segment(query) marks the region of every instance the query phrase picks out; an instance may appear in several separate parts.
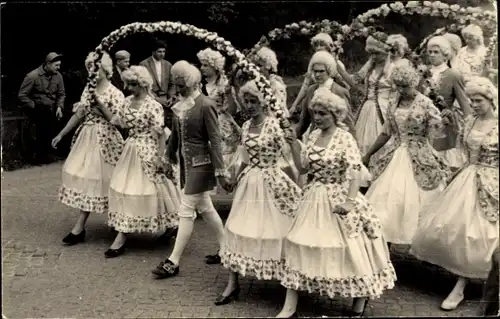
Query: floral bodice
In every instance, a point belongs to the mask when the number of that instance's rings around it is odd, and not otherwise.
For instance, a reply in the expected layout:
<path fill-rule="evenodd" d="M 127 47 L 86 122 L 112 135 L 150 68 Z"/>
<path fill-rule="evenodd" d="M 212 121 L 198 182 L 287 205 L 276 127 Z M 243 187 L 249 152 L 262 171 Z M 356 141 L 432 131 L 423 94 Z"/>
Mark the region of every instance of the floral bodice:
<path fill-rule="evenodd" d="M 485 46 L 481 46 L 476 52 L 469 52 L 466 47 L 462 47 L 458 52 L 452 63 L 452 68 L 453 68 L 464 76 L 465 80 L 466 80 L 472 76 L 481 76 L 483 72 L 486 58 L 487 50 Z"/>
<path fill-rule="evenodd" d="M 301 157 L 302 165 L 308 169 L 308 173 L 312 178 L 304 188 L 304 192 L 315 191 L 315 187 L 326 187 L 330 201 L 330 207 L 334 210 L 336 206 L 341 204 L 346 201 L 351 180 L 357 178 L 361 171 L 362 165 L 360 152 L 357 143 L 352 134 L 342 128 L 337 128 L 330 141 L 326 147 L 320 147 L 315 144 L 321 132 L 319 129 L 312 131 L 307 142 L 301 153 Z M 364 197 L 359 192 L 354 202 L 355 207 L 354 211 L 350 212 L 345 216 L 340 216 L 343 222 L 343 226 L 351 237 L 357 236 L 361 231 L 365 231 L 371 238 L 377 238 L 380 234 L 381 227 L 379 221 Z"/>
<path fill-rule="evenodd" d="M 498 126 L 497 122 L 492 129 L 485 131 L 474 127 L 477 118 L 473 116 L 468 116 L 465 120 L 464 128 L 461 137 L 468 152 L 468 165 L 477 165 L 477 183 L 479 198 L 479 202 L 485 216 L 489 221 L 494 222 L 498 221 L 499 213 L 499 189 L 498 185 L 499 181 L 499 169 Z"/>
<path fill-rule="evenodd" d="M 380 157 L 376 157 L 372 166 L 372 173 L 375 179 L 383 172 L 391 160 L 395 150 L 399 147 L 406 147 L 411 157 L 413 170 L 417 182 L 421 188 L 427 190 L 434 189 L 449 178 L 450 172 L 444 163 L 432 148 L 429 142 L 429 140 L 440 136 L 443 128 L 440 112 L 433 104 L 431 100 L 422 94 L 419 93 L 411 104 L 409 108 L 405 109 L 391 107 L 387 114 L 387 121 L 384 125 L 383 132 L 392 137 L 394 143 L 390 143 L 387 152 Z"/>
<path fill-rule="evenodd" d="M 250 121 L 244 122 L 242 130 L 242 144 L 244 147 L 243 161 L 247 165 L 240 176 L 242 176 L 253 169 L 258 169 L 263 170 L 263 177 L 266 182 L 268 189 L 274 197 L 275 203 L 279 210 L 285 215 L 292 216 L 296 213 L 297 208 L 297 204 L 301 197 L 302 193 L 300 187 L 293 182 L 279 166 L 278 161 L 288 149 L 284 134 L 279 124 L 279 120 L 273 117 L 267 117 L 263 124 L 260 134 L 249 133 Z"/>
<path fill-rule="evenodd" d="M 227 79 L 224 75 L 212 88 L 205 86 L 209 98 L 213 100 L 216 104 L 216 108 L 218 113 L 218 117 L 222 139 L 222 151 L 223 155 L 234 153 L 241 139 L 241 129 L 228 112 L 229 104 L 229 100 L 227 96 L 229 88 L 229 84 Z"/>
<path fill-rule="evenodd" d="M 133 96 L 129 96 L 125 100 L 123 111 L 121 111 L 115 121 L 124 127 L 129 129 L 129 136 L 125 143 L 134 143 L 136 147 L 142 163 L 142 167 L 149 179 L 156 183 L 166 183 L 166 178 L 165 172 L 167 168 L 164 156 L 160 152 L 160 141 L 159 136 L 164 133 L 164 113 L 163 108 L 152 96 L 147 96 L 138 109 L 131 107 Z"/>
<path fill-rule="evenodd" d="M 106 162 L 112 165 L 116 164 L 122 152 L 124 143 L 121 135 L 115 126 L 103 117 L 96 115 L 91 111 L 92 105 L 86 102 L 90 100 L 88 89 L 88 87 L 85 87 L 80 100 L 75 106 L 73 110 L 77 116 L 83 119 L 82 123 L 77 130 L 73 138 L 72 145 L 75 141 L 82 128 L 86 125 L 96 125 L 97 129 L 98 143 L 100 147 L 100 151 L 101 155 Z M 123 93 L 111 84 L 109 84 L 103 92 L 98 94 L 99 97 L 111 113 L 115 116 L 122 111 L 125 99 Z"/>

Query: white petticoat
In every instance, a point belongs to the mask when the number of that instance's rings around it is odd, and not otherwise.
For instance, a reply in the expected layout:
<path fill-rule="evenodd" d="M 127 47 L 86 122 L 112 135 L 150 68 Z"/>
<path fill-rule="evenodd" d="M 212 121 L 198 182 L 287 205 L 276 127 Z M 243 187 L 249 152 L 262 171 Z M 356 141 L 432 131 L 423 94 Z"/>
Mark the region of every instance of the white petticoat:
<path fill-rule="evenodd" d="M 491 268 L 491 259 L 494 251 L 499 245 L 499 221 L 492 223 L 487 220 L 479 205 L 479 200 L 476 183 L 476 174 L 477 166 L 470 165 L 458 174 L 441 195 L 433 204 L 429 206 L 427 211 L 422 212 L 419 228 L 413 241 L 410 252 L 419 259 L 439 266 L 459 276 L 470 278 L 486 279 Z"/>
<path fill-rule="evenodd" d="M 380 120 L 377 113 L 377 107 L 374 100 L 368 99 L 363 105 L 361 109 L 355 126 L 356 134 L 356 139 L 358 142 L 359 148 L 362 155 L 366 154 L 369 149 L 374 143 L 378 136 L 382 133 L 383 129 L 383 125 Z"/>
<path fill-rule="evenodd" d="M 62 168 L 62 184 L 59 190 L 59 198 L 61 202 L 68 206 L 89 212 L 100 213 L 106 213 L 108 209 L 108 200 L 109 186 L 114 166 L 106 162 L 101 155 L 100 148 L 98 141 L 98 125 L 84 125 L 81 129 Z"/>
<path fill-rule="evenodd" d="M 180 205 L 181 193 L 180 188 L 170 180 L 163 184 L 153 183 L 147 176 L 142 168 L 142 163 L 134 140 L 129 139 L 117 164 L 110 183 L 108 224 L 116 229 L 117 231 L 126 233 L 143 232 L 160 233 L 165 231 L 169 228 L 175 228 L 178 224 L 178 217 L 177 212 Z"/>
<path fill-rule="evenodd" d="M 259 279 L 271 280 L 272 279 L 281 279 L 282 242 L 287 233 L 292 222 L 292 218 L 284 214 L 276 207 L 274 198 L 269 190 L 261 169 L 255 167 L 247 171 L 241 179 L 235 192 L 230 213 L 225 226 L 225 237 L 223 247 L 220 253 L 223 266 L 244 276 L 254 276 Z M 273 173 L 286 175 L 281 169 L 276 168 Z"/>
<path fill-rule="evenodd" d="M 341 225 L 342 221 L 330 205 L 329 195 L 324 185 L 319 185 L 311 188 L 305 194 L 289 232 L 285 239 L 284 246 L 285 263 L 284 261 L 282 285 L 290 289 L 317 292 L 330 298 L 334 298 L 338 296 L 349 298 L 364 297 L 379 297 L 385 289 L 393 289 L 396 276 L 390 258 L 386 242 L 382 237 L 372 240 L 363 231 L 357 237 L 349 237 Z"/>
<path fill-rule="evenodd" d="M 390 162 L 382 173 L 372 184 L 366 193 L 366 197 L 374 209 L 377 213 L 383 228 L 384 236 L 387 242 L 398 244 L 411 244 L 418 227 L 419 217 L 420 212 L 425 209 L 425 205 L 433 201 L 441 192 L 444 188 L 444 184 L 433 190 L 427 191 L 421 189 L 417 183 L 414 175 L 410 156 L 406 146 L 402 145 L 396 149 Z"/>

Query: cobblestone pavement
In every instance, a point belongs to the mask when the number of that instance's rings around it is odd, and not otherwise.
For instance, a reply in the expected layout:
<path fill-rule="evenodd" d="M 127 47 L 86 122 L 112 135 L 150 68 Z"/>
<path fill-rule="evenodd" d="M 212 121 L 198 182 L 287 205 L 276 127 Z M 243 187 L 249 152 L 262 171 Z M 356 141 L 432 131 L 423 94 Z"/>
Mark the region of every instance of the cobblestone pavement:
<path fill-rule="evenodd" d="M 59 183 L 61 164 L 53 164 L 48 166 L 3 173 L 1 210 L 2 228 L 3 315 L 8 318 L 159 318 L 194 317 L 272 317 L 276 315 L 284 299 L 285 290 L 277 282 L 261 282 L 245 278 L 241 280 L 242 291 L 239 301 L 223 306 L 212 305 L 216 295 L 223 290 L 228 272 L 220 266 L 204 264 L 203 256 L 216 250 L 215 238 L 209 231 L 202 220 L 197 220 L 194 235 L 182 262 L 179 276 L 165 280 L 153 280 L 150 270 L 172 250 L 172 242 L 162 242 L 152 235 L 136 235 L 130 238 L 127 254 L 115 259 L 105 259 L 103 254 L 114 238 L 114 234 L 105 224 L 105 216 L 91 216 L 88 223 L 86 242 L 72 247 L 61 246 L 61 239 L 71 229 L 78 212 L 59 204 L 56 196 Z M 377 300 L 370 302 L 365 316 L 473 316 L 476 310 L 481 288 L 479 284 L 471 285 L 466 292 L 466 301 L 454 312 L 439 311 L 439 304 L 453 286 L 455 278 L 409 257 L 403 252 L 395 252 L 393 257 L 399 280 L 396 287 Z M 322 297 L 302 294 L 299 305 L 299 316 L 340 316 L 343 310 L 349 307 L 350 300 L 328 300 Z"/>

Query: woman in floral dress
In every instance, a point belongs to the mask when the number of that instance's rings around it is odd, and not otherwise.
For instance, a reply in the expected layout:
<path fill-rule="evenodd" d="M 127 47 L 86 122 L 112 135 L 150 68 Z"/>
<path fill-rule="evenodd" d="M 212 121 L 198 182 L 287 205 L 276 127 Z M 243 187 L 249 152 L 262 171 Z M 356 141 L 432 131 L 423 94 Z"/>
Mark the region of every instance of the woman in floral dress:
<path fill-rule="evenodd" d="M 410 245 L 417 230 L 419 218 L 419 213 L 426 204 L 433 201 L 444 188 L 449 176 L 449 172 L 446 166 L 430 145 L 429 139 L 441 135 L 442 121 L 440 113 L 431 100 L 416 90 L 420 79 L 416 70 L 409 66 L 398 66 L 392 72 L 391 81 L 395 84 L 400 96 L 393 108 L 387 112 L 387 121 L 382 132 L 368 151 L 363 159 L 364 164 L 369 162 L 371 155 L 375 153 L 391 139 L 393 140 L 387 152 L 374 161 L 371 171 L 374 181 L 365 195 L 379 215 L 382 224 L 385 238 L 389 243 Z"/>
<path fill-rule="evenodd" d="M 278 317 L 291 317 L 296 311 L 299 290 L 319 293 L 333 299 L 337 297 L 354 298 L 351 316 L 362 316 L 369 298 L 379 297 L 384 290 L 393 288 L 396 277 L 385 241 L 380 230 L 380 225 L 368 202 L 359 191 L 359 179 L 362 165 L 360 153 L 354 138 L 348 131 L 343 121 L 347 113 L 346 102 L 326 88 L 319 88 L 315 93 L 310 105 L 313 109 L 316 128 L 311 134 L 305 148 L 301 152 L 300 145 L 293 133 L 287 133 L 287 140 L 291 146 L 294 159 L 303 174 L 308 172 L 313 176 L 304 189 L 304 194 L 289 232 L 284 241 L 284 268 L 281 282 L 287 289 L 285 304 Z"/>
<path fill-rule="evenodd" d="M 408 47 L 407 39 L 403 36 L 398 34 L 387 36 L 380 34 L 378 39 L 372 36 L 367 37 L 365 49 L 371 56 L 365 65 L 355 75 L 350 75 L 342 68 L 338 68 L 339 72 L 345 80 L 353 87 L 359 82 L 364 81 L 366 93 L 365 101 L 362 105 L 356 123 L 356 137 L 362 154 L 365 154 L 372 145 L 377 137 L 382 131 L 383 126 L 387 120 L 387 112 L 389 105 L 397 95 L 390 81 L 390 75 L 395 66 L 404 65 L 410 65 L 409 61 L 403 57 Z"/>
<path fill-rule="evenodd" d="M 123 139 L 117 128 L 110 123 L 112 117 L 119 113 L 123 105 L 124 97 L 120 90 L 113 86 L 110 81 L 113 70 L 112 59 L 105 53 L 101 60 L 101 65 L 98 73 L 96 90 L 97 96 L 95 101 L 91 101 L 87 86 L 84 90 L 80 100 L 74 107 L 75 113 L 64 128 L 52 141 L 53 148 L 57 146 L 61 139 L 75 127 L 80 124 L 74 136 L 71 149 L 62 170 L 62 184 L 59 190 L 59 197 L 61 202 L 69 206 L 80 210 L 80 215 L 73 229 L 62 241 L 68 245 L 73 245 L 84 241 L 85 235 L 85 224 L 91 212 L 102 214 L 108 212 L 108 196 L 110 179 L 114 168 L 123 149 Z M 90 62 L 93 56 L 89 55 L 85 63 L 88 70 L 91 66 Z"/>
<path fill-rule="evenodd" d="M 285 118 L 289 117 L 289 113 L 287 105 L 287 87 L 281 77 L 277 74 L 278 62 L 277 57 L 274 51 L 266 47 L 261 47 L 253 58 L 256 65 L 259 66 L 261 72 L 270 82 L 274 95 L 277 99 L 277 104 L 281 109 Z M 292 180 L 297 181 L 298 177 L 298 173 L 292 159 L 289 151 L 284 151 L 285 155 L 279 159 L 279 166 L 282 167 Z M 270 110 L 268 110 L 270 116 L 274 116 Z M 288 148 L 287 144 L 284 148 Z"/>
<path fill-rule="evenodd" d="M 498 184 L 499 180 L 498 118 L 497 114 L 498 102 L 498 90 L 487 78 L 471 77 L 465 88 L 475 114 L 467 117 L 460 137 L 466 148 L 468 155 L 467 163 L 457 174 L 445 190 L 422 215 L 420 225 L 412 244 L 411 251 L 417 258 L 444 268 L 459 277 L 455 286 L 449 295 L 442 303 L 441 308 L 445 310 L 455 309 L 464 298 L 464 290 L 468 278 L 487 279 L 493 253 L 498 246 L 499 230 Z"/>
<path fill-rule="evenodd" d="M 280 155 L 284 152 L 286 143 L 283 131 L 280 127 L 278 118 L 266 115 L 267 111 L 261 107 L 265 102 L 254 81 L 249 81 L 240 90 L 240 96 L 247 113 L 253 117 L 243 125 L 242 143 L 244 147 L 245 159 L 241 168 L 231 210 L 225 226 L 226 235 L 221 254 L 222 263 L 224 267 L 230 270 L 229 281 L 223 293 L 216 298 L 215 305 L 225 304 L 236 298 L 239 292 L 238 275 L 244 276 L 253 276 L 260 280 L 280 280 L 283 239 L 286 235 L 291 224 L 297 203 L 301 196 L 301 190 L 287 175 L 279 166 Z"/>
<path fill-rule="evenodd" d="M 172 166 L 166 163 L 164 157 L 166 145 L 163 108 L 150 94 L 153 79 L 146 68 L 141 66 L 133 66 L 122 73 L 122 78 L 132 93 L 126 100 L 122 111 L 114 118 L 114 122 L 129 130 L 129 136 L 126 141 L 124 149 L 114 171 L 110 185 L 108 224 L 116 229 L 118 233 L 111 247 L 105 252 L 105 256 L 109 258 L 117 257 L 125 252 L 126 234 L 146 232 L 157 233 L 163 233 L 168 229 L 176 229 L 178 224 L 177 210 L 180 204 L 180 189 L 174 177 Z"/>
<path fill-rule="evenodd" d="M 216 102 L 221 133 L 223 141 L 222 146 L 222 150 L 226 167 L 233 178 L 240 164 L 234 161 L 238 159 L 236 155 L 237 148 L 240 143 L 241 133 L 241 129 L 230 114 L 228 110 L 229 103 L 227 94 L 229 89 L 229 83 L 224 71 L 225 59 L 220 52 L 208 48 L 197 53 L 197 56 L 201 64 L 201 71 L 205 80 L 202 90 L 204 94 Z M 219 186 L 218 192 L 225 192 Z"/>
<path fill-rule="evenodd" d="M 466 83 L 472 76 L 479 76 L 483 75 L 486 67 L 487 49 L 484 43 L 483 33 L 481 28 L 477 25 L 471 24 L 462 29 L 461 33 L 466 42 L 466 46 L 462 47 L 458 52 L 455 58 L 452 60 L 451 67 L 463 75 Z"/>

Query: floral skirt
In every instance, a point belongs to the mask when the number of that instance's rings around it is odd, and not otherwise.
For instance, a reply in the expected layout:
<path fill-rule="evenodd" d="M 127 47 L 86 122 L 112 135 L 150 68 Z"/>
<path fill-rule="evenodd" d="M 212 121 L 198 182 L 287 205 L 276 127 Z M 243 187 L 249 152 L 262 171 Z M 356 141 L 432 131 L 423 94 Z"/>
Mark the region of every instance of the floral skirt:
<path fill-rule="evenodd" d="M 108 200 L 109 186 L 114 166 L 106 162 L 102 156 L 98 142 L 98 125 L 84 125 L 80 131 L 62 168 L 62 184 L 59 190 L 59 199 L 64 204 L 84 211 L 98 213 L 102 214 L 108 212 Z"/>
<path fill-rule="evenodd" d="M 411 161 L 408 150 L 405 146 L 400 146 L 394 153 L 392 158 L 386 168 L 382 173 L 372 184 L 366 193 L 366 197 L 374 209 L 377 213 L 382 224 L 385 239 L 390 243 L 399 244 L 411 244 L 417 230 L 418 226 L 420 212 L 425 209 L 425 206 L 435 200 L 444 188 L 444 185 L 429 191 L 422 190 L 415 179 Z"/>
<path fill-rule="evenodd" d="M 477 190 L 476 173 L 477 166 L 470 165 L 458 174 L 441 195 L 422 215 L 419 228 L 413 241 L 410 252 L 419 259 L 439 266 L 461 277 L 483 279 L 487 278 L 491 265 L 492 256 L 499 243 L 499 222 L 489 222 L 485 217 L 479 203 L 479 198 Z"/>
<path fill-rule="evenodd" d="M 231 210 L 225 226 L 225 237 L 223 247 L 220 253 L 223 266 L 244 276 L 253 276 L 259 279 L 269 280 L 274 279 L 281 279 L 282 242 L 288 231 L 292 221 L 292 217 L 285 215 L 276 207 L 274 199 L 263 176 L 264 172 L 258 168 L 251 168 L 242 177 L 236 189 Z M 276 174 L 284 174 L 280 169 L 276 169 Z"/>
<path fill-rule="evenodd" d="M 305 194 L 289 232 L 284 241 L 284 261 L 282 285 L 290 289 L 307 291 L 311 293 L 315 292 L 333 299 L 338 296 L 348 298 L 369 297 L 374 298 L 380 296 L 384 290 L 393 288 L 396 277 L 394 269 L 391 262 L 387 245 L 383 237 L 372 239 L 364 232 L 360 232 L 357 236 L 353 237 L 348 235 L 338 214 L 333 213 L 334 207 L 331 207 L 330 195 L 325 186 L 310 188 Z"/>
<path fill-rule="evenodd" d="M 178 224 L 178 217 L 177 212 L 180 205 L 181 195 L 180 188 L 168 179 L 166 183 L 160 184 L 156 183 L 150 180 L 143 170 L 141 158 L 139 157 L 138 150 L 134 140 L 130 140 L 126 144 L 114 171 L 110 184 L 109 199 L 109 207 L 108 222 L 109 226 L 114 227 L 117 231 L 126 233 L 143 232 L 160 233 L 165 231 L 169 228 L 175 228 Z"/>

